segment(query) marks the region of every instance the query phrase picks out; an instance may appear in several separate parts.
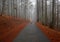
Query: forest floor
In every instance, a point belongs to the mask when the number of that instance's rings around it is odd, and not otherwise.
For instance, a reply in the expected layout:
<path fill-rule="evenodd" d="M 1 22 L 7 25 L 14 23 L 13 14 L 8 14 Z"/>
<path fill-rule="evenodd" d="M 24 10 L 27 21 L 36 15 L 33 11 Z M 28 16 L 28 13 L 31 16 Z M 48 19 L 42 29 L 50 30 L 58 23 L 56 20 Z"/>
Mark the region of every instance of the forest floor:
<path fill-rule="evenodd" d="M 23 20 L 25 19 L 20 19 L 9 16 L 0 16 L 0 42 L 12 42 L 12 41 L 18 33 L 20 31 L 27 25 L 28 21 Z"/>
<path fill-rule="evenodd" d="M 51 41 L 52 42 L 60 42 L 60 32 L 57 31 L 52 29 L 47 26 L 45 26 L 40 23 L 36 23 L 36 25 L 40 28 L 38 29 L 42 30 L 43 33 L 47 35 L 45 36 L 49 36 L 48 37 Z"/>

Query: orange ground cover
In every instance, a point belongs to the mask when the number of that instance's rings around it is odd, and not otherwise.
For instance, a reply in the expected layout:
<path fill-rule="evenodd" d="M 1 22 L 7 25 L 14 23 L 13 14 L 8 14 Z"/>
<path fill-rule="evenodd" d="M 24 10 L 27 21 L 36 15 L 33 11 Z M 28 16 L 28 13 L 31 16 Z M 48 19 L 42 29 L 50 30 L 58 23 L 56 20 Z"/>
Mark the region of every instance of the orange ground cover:
<path fill-rule="evenodd" d="M 28 21 L 24 21 L 24 19 L 20 19 L 8 16 L 0 16 L 0 42 L 12 42 L 15 37 L 19 32 L 20 31 L 27 25 Z"/>
<path fill-rule="evenodd" d="M 14 39 L 18 34 L 26 25 L 26 23 L 24 23 L 22 24 L 16 28 L 13 29 L 8 35 L 9 36 L 6 36 L 3 40 L 3 42 L 13 42 Z"/>
<path fill-rule="evenodd" d="M 50 27 L 45 26 L 40 23 L 37 23 L 37 25 L 39 28 L 40 29 L 47 35 L 45 36 L 49 36 L 48 37 L 51 41 L 52 42 L 60 42 L 60 32 L 54 30 L 49 28 Z"/>

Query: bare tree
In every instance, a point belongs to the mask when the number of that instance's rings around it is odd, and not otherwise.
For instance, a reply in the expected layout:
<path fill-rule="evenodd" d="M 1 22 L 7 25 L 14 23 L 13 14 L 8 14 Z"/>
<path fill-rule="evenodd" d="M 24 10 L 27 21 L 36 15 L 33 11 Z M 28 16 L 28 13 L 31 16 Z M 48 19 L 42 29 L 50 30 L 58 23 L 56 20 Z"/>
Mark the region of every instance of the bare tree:
<path fill-rule="evenodd" d="M 47 25 L 47 0 L 45 0 L 45 25 Z"/>
<path fill-rule="evenodd" d="M 39 22 L 39 7 L 40 3 L 39 5 L 39 0 L 37 0 L 37 22 Z"/>
<path fill-rule="evenodd" d="M 2 0 L 2 11 L 0 16 L 2 16 L 4 14 L 5 8 L 5 1 L 7 0 Z"/>
<path fill-rule="evenodd" d="M 44 2 L 43 1 L 45 0 L 42 0 L 42 25 L 43 23 L 43 6 Z"/>
<path fill-rule="evenodd" d="M 15 0 L 11 0 L 11 17 L 13 14 L 13 1 Z"/>
<path fill-rule="evenodd" d="M 18 9 L 17 4 L 17 0 L 16 1 L 16 19 L 17 17 L 17 7 Z"/>
<path fill-rule="evenodd" d="M 59 7 L 58 2 L 59 4 L 58 0 L 57 1 L 57 27 L 58 29 L 59 17 Z"/>
<path fill-rule="evenodd" d="M 55 21 L 54 14 L 55 16 L 54 11 L 55 0 L 52 0 L 52 20 L 50 24 L 50 27 L 53 28 L 55 24 Z"/>
<path fill-rule="evenodd" d="M 26 20 L 26 14 L 27 10 L 26 12 L 27 6 L 27 0 L 25 0 L 24 10 L 25 18 Z"/>

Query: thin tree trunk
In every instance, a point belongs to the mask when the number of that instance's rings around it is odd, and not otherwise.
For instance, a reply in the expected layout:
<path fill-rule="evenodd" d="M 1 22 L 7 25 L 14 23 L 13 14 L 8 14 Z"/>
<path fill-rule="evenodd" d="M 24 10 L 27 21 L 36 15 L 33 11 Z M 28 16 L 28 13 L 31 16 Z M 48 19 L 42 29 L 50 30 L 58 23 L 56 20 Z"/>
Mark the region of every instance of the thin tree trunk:
<path fill-rule="evenodd" d="M 43 0 L 42 1 L 42 25 L 43 23 L 43 3 L 44 5 Z"/>
<path fill-rule="evenodd" d="M 59 17 L 59 11 L 58 0 L 57 1 L 57 27 L 58 29 Z"/>
<path fill-rule="evenodd" d="M 11 17 L 12 15 L 12 0 L 11 1 Z"/>
<path fill-rule="evenodd" d="M 13 1 L 15 0 L 11 0 L 11 16 L 13 15 L 12 11 L 13 13 Z"/>
<path fill-rule="evenodd" d="M 55 23 L 55 21 L 54 14 L 55 16 L 54 12 L 54 8 L 55 0 L 52 0 L 52 22 L 50 23 L 50 27 L 53 28 Z"/>
<path fill-rule="evenodd" d="M 2 0 L 2 11 L 0 16 L 1 16 L 6 13 L 4 13 L 5 7 L 5 1 L 7 0 Z"/>
<path fill-rule="evenodd" d="M 45 25 L 47 25 L 47 0 L 45 0 Z"/>
<path fill-rule="evenodd" d="M 37 0 L 37 22 L 39 22 L 39 0 Z"/>
<path fill-rule="evenodd" d="M 9 0 L 8 1 L 8 15 L 10 15 L 9 10 Z"/>
<path fill-rule="evenodd" d="M 21 7 L 20 5 L 19 8 L 19 12 L 20 10 L 19 14 L 19 18 L 20 18 L 20 14 L 21 10 L 20 11 Z M 21 0 L 18 1 L 21 3 Z"/>
<path fill-rule="evenodd" d="M 17 13 L 17 0 L 16 1 L 16 19 L 18 14 Z"/>
<path fill-rule="evenodd" d="M 26 21 L 26 1 L 28 0 L 25 0 L 24 4 L 25 2 L 24 7 L 24 9 L 25 19 Z"/>

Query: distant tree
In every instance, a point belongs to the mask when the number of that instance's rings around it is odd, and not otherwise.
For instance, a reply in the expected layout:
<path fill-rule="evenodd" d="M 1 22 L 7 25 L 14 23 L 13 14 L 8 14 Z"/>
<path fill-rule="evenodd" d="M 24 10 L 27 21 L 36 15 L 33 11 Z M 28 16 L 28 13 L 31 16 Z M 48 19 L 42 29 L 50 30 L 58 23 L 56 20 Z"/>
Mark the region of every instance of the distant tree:
<path fill-rule="evenodd" d="M 47 25 L 47 0 L 45 0 L 45 25 Z"/>
<path fill-rule="evenodd" d="M 59 7 L 58 2 L 59 4 L 58 0 L 57 1 L 57 27 L 58 29 L 59 17 Z"/>
<path fill-rule="evenodd" d="M 26 20 L 26 12 L 27 4 L 27 0 L 25 0 L 25 4 L 24 9 L 25 18 Z"/>
<path fill-rule="evenodd" d="M 37 22 L 39 22 L 39 10 L 40 6 L 39 8 L 40 3 L 39 5 L 39 0 L 37 0 Z"/>
<path fill-rule="evenodd" d="M 17 17 L 17 7 L 18 9 L 17 4 L 17 0 L 16 1 L 16 19 Z"/>
<path fill-rule="evenodd" d="M 45 0 L 42 0 L 42 25 L 44 20 L 43 19 L 43 6 L 44 2 L 43 1 Z"/>
<path fill-rule="evenodd" d="M 5 8 L 5 1 L 7 0 L 2 0 L 2 11 L 0 16 L 2 16 L 4 14 Z"/>
<path fill-rule="evenodd" d="M 52 21 L 50 23 L 50 27 L 53 28 L 55 24 L 55 15 L 54 10 L 55 6 L 54 8 L 55 2 L 55 0 L 52 0 Z"/>

